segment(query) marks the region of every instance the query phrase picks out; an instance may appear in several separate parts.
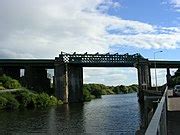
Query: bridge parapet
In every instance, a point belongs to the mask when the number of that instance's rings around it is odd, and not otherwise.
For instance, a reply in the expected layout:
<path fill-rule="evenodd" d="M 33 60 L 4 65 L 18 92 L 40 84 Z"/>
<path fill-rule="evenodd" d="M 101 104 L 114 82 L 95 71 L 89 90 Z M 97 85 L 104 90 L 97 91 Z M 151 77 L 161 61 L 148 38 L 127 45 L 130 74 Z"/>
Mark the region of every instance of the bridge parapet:
<path fill-rule="evenodd" d="M 117 54 L 119 53 L 113 54 L 108 53 L 104 54 L 98 54 L 100 53 L 92 54 L 87 54 L 89 53 L 81 54 L 77 54 L 75 53 L 71 54 L 65 53 L 61 53 L 58 58 L 57 56 L 55 59 L 55 61 L 63 63 L 75 64 L 92 63 L 92 64 L 95 63 L 100 63 L 104 64 L 104 63 L 108 64 L 106 63 L 112 64 L 110 63 L 114 64 L 123 63 L 129 63 L 133 64 L 139 59 L 145 59 L 138 53 L 131 55 L 127 54 L 129 53 L 123 54 Z"/>

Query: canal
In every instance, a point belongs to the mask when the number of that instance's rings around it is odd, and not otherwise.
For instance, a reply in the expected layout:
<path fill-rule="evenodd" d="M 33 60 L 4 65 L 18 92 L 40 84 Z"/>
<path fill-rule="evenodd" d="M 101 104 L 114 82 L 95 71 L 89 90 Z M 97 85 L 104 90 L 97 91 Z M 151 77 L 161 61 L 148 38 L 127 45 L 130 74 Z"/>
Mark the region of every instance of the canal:
<path fill-rule="evenodd" d="M 139 126 L 140 122 L 140 116 L 139 105 L 137 101 L 137 96 L 136 92 L 131 94 L 117 95 L 106 95 L 99 99 L 92 100 L 91 102 L 87 102 L 82 104 L 77 104 L 65 105 L 57 107 L 48 108 L 48 109 L 29 110 L 5 112 L 0 112 L 0 134 L 25 134 L 32 133 L 37 134 L 35 133 L 50 134 L 98 134 L 96 135 L 103 134 L 115 134 L 130 135 L 134 135 Z"/>

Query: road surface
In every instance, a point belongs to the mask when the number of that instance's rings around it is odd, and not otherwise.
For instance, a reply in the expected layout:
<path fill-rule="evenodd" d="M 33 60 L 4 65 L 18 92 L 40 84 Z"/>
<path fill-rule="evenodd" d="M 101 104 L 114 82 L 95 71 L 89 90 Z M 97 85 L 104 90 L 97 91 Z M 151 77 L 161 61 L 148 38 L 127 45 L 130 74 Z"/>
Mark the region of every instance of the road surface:
<path fill-rule="evenodd" d="M 167 112 L 168 120 L 168 135 L 180 135 L 180 97 L 173 97 L 172 92 L 172 90 L 169 90 L 168 93 L 168 114 Z"/>

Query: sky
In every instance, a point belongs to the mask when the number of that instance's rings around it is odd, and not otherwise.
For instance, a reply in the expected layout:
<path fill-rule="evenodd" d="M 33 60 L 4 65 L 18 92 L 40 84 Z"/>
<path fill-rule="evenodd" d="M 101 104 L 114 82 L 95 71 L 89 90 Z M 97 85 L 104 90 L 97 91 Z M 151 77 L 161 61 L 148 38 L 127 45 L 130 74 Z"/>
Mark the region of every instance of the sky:
<path fill-rule="evenodd" d="M 127 53 L 132 54 L 139 53 L 149 59 L 153 59 L 154 52 L 162 50 L 164 52 L 156 54 L 156 59 L 163 60 L 179 60 L 180 54 L 180 0 L 75 0 L 26 0 L 0 0 L 0 58 L 55 58 L 61 51 L 69 53 L 77 52 L 78 53 L 97 53 L 95 52 L 105 53 L 109 52 L 122 54 Z M 134 83 L 137 83 L 137 74 L 135 68 L 84 68 L 84 83 L 103 83 L 109 85 L 118 85 L 122 84 L 127 85 Z M 161 84 L 165 82 L 165 70 L 158 70 L 158 83 Z M 152 70 L 152 83 L 153 81 L 154 70 Z M 175 69 L 170 71 L 174 73 Z"/>

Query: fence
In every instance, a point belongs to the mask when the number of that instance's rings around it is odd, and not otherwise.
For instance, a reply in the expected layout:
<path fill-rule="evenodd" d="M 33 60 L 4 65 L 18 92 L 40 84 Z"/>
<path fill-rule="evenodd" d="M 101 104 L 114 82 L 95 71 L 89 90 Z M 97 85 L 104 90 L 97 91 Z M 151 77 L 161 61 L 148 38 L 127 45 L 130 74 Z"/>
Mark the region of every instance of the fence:
<path fill-rule="evenodd" d="M 145 133 L 145 135 L 167 135 L 167 122 L 166 120 L 167 116 L 166 118 L 167 106 L 167 92 L 168 88 L 167 86 L 162 97 L 159 103 L 158 102 L 158 106 L 151 120 Z"/>

